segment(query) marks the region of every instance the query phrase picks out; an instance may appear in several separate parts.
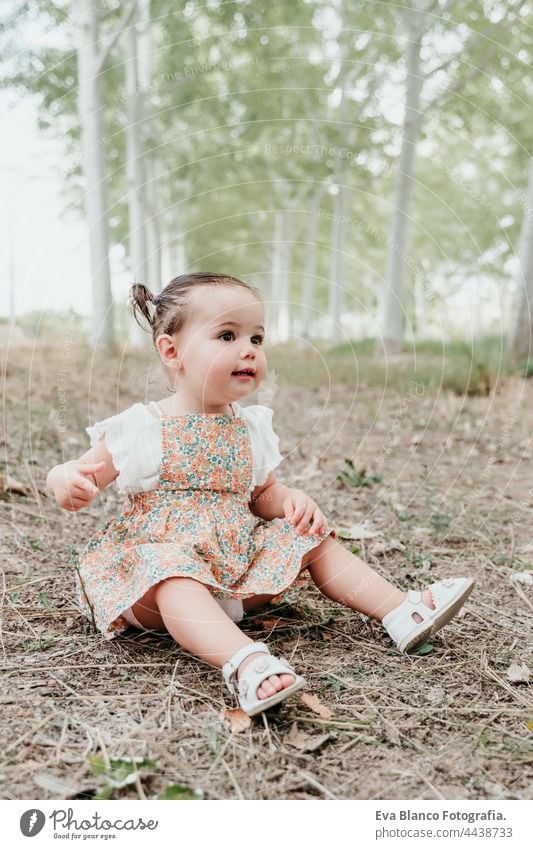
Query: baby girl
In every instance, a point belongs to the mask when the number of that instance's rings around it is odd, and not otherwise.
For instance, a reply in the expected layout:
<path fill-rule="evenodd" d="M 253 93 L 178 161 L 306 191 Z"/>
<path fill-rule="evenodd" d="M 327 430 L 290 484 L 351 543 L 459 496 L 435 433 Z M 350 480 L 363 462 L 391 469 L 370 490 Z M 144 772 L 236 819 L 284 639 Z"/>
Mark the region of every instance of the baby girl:
<path fill-rule="evenodd" d="M 230 693 L 236 695 L 243 711 L 252 716 L 287 698 L 306 682 L 287 662 L 273 656 L 265 643 L 252 641 L 238 626 L 248 613 L 301 583 L 308 575 L 326 597 L 378 620 L 400 651 L 406 652 L 428 639 L 454 616 L 472 591 L 473 579 L 461 577 L 438 581 L 422 590 L 402 591 L 341 545 L 320 506 L 302 490 L 282 484 L 273 473 L 282 460 L 272 422 L 272 410 L 261 404 L 240 405 L 242 400 L 261 386 L 266 374 L 264 310 L 259 291 L 239 279 L 221 274 L 199 273 L 177 276 L 155 297 L 143 284 L 131 287 L 131 302 L 136 320 L 142 315 L 148 324 L 172 394 L 156 402 L 138 403 L 87 428 L 92 447 L 79 458 L 52 468 L 46 486 L 61 507 L 74 512 L 88 506 L 113 480 L 125 499 L 122 511 L 95 533 L 80 554 L 77 572 L 78 599 L 83 612 L 106 637 L 114 637 L 130 626 L 168 634 L 189 652 L 221 670 Z"/>

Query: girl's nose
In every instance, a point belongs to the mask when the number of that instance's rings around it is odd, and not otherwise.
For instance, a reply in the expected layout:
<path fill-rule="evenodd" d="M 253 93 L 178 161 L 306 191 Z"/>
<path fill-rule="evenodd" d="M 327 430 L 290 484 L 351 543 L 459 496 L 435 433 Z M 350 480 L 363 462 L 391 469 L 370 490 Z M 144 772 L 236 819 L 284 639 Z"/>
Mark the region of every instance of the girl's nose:
<path fill-rule="evenodd" d="M 249 356 L 251 353 L 255 358 L 255 347 L 249 340 L 242 345 L 241 350 L 241 357 Z"/>

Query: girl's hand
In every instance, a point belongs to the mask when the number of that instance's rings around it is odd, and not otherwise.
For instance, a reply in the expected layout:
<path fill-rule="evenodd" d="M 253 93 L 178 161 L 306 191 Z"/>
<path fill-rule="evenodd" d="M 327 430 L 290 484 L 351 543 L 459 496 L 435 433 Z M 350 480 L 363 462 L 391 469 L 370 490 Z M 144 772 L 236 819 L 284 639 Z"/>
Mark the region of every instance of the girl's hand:
<path fill-rule="evenodd" d="M 326 519 L 317 505 L 303 490 L 291 489 L 290 494 L 283 502 L 283 508 L 285 516 L 295 527 L 297 532 L 303 534 L 309 533 L 312 534 L 321 532 L 325 530 L 327 526 Z M 308 525 L 312 519 L 312 526 Z"/>
<path fill-rule="evenodd" d="M 77 511 L 91 504 L 100 491 L 90 479 L 92 475 L 102 470 L 105 465 L 104 461 L 96 463 L 81 463 L 77 461 L 72 461 L 54 468 L 50 474 L 50 486 L 59 506 L 72 512 Z"/>

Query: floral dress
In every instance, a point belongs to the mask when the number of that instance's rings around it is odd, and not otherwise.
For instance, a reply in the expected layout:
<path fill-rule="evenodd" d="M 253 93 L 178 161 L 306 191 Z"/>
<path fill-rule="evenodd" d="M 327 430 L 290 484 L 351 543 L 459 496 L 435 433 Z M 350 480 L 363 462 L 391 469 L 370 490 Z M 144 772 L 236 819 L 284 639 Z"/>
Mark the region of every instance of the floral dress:
<path fill-rule="evenodd" d="M 158 485 L 147 491 L 129 493 L 123 510 L 94 534 L 79 556 L 77 567 L 77 596 L 82 611 L 107 638 L 111 639 L 130 626 L 121 614 L 138 600 L 154 585 L 167 578 L 178 576 L 190 577 L 206 585 L 215 596 L 242 600 L 260 594 L 279 595 L 295 582 L 301 570 L 302 557 L 335 530 L 328 527 L 319 534 L 298 535 L 291 522 L 282 519 L 264 520 L 251 513 L 249 502 L 252 479 L 252 450 L 247 422 L 237 415 L 187 413 L 177 416 L 162 416 L 160 420 L 162 452 Z"/>

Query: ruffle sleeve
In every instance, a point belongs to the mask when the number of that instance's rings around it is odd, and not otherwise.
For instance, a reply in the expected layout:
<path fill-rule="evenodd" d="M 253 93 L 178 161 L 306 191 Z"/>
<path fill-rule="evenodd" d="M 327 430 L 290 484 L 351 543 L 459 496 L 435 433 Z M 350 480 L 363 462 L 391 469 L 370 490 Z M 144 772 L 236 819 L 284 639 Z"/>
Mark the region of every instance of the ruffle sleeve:
<path fill-rule="evenodd" d="M 246 422 L 249 430 L 252 448 L 253 468 L 252 490 L 257 486 L 264 484 L 270 472 L 274 470 L 284 459 L 279 450 L 279 438 L 272 428 L 273 409 L 257 404 L 239 408 L 239 413 Z"/>
<path fill-rule="evenodd" d="M 103 438 L 112 457 L 113 463 L 119 474 L 113 483 L 120 494 L 148 491 L 158 486 L 161 460 L 161 443 L 160 424 L 142 403 L 135 403 L 129 408 L 118 414 L 105 419 L 85 428 L 93 447 Z"/>

